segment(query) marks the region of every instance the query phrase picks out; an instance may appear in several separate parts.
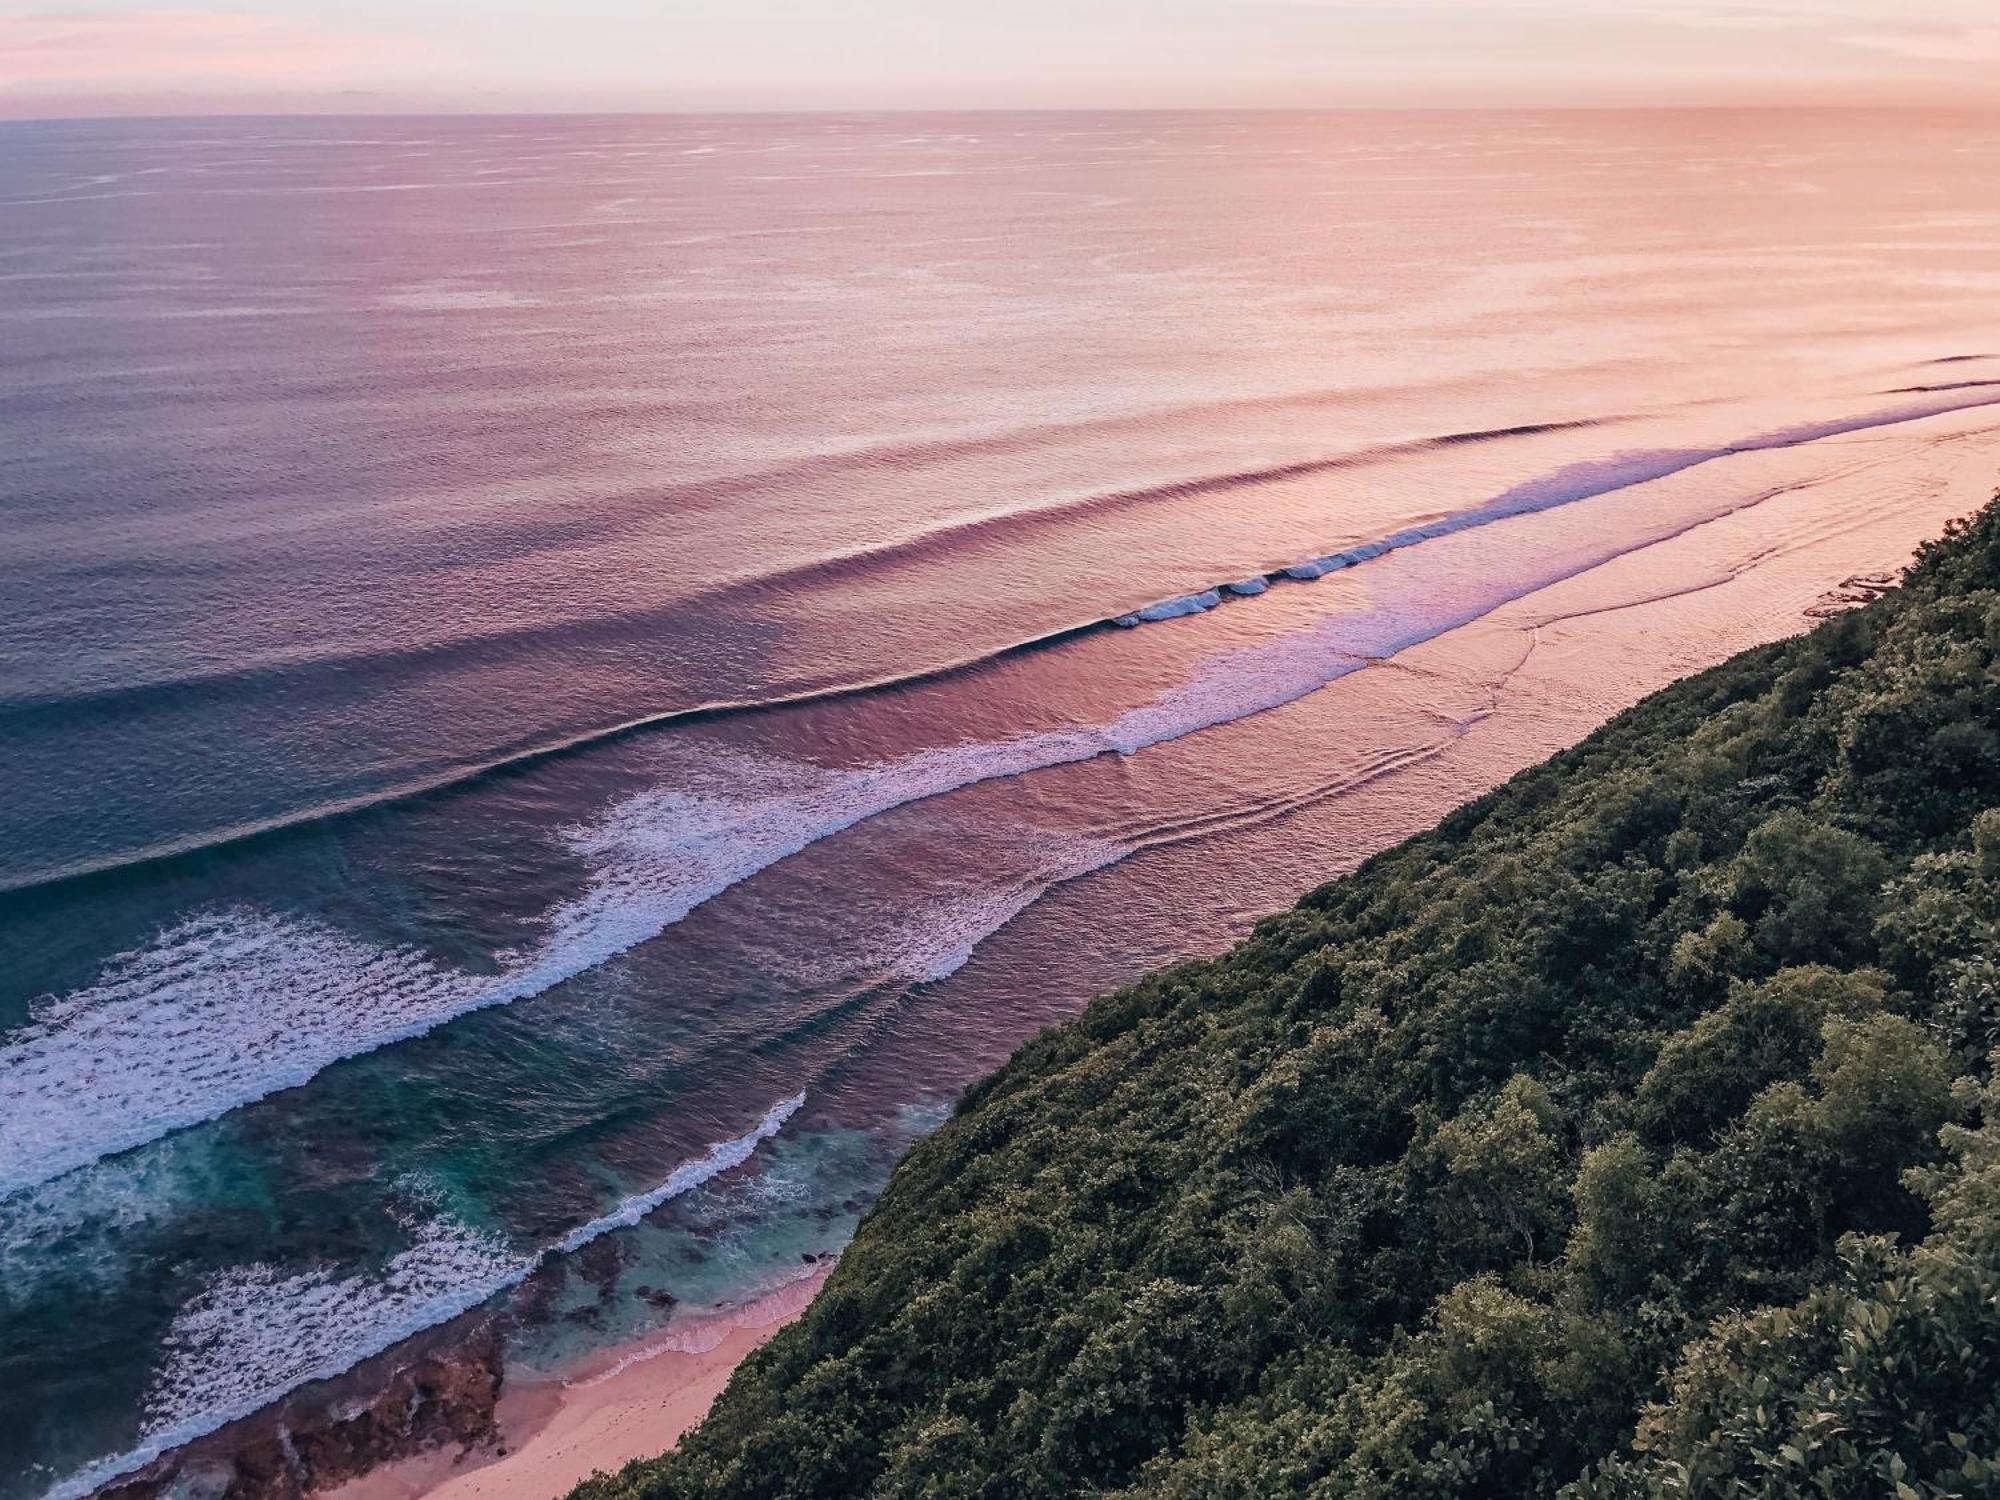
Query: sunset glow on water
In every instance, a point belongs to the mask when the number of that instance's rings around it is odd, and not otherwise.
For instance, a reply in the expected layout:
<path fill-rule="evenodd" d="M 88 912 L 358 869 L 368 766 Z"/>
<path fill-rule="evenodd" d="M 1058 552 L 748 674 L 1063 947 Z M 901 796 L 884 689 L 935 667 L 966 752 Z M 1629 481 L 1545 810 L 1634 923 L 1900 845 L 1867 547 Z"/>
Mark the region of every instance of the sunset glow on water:
<path fill-rule="evenodd" d="M 898 1155 L 1032 1031 L 1165 960 L 1218 950 L 1255 919 L 1580 735 L 1659 684 L 1798 627 L 1985 497 L 2000 449 L 2000 119 L 1972 112 L 1708 111 L 54 121 L 0 126 L 0 733 L 9 783 L 0 818 L 0 1500 L 74 1495 L 453 1318 L 498 1319 L 517 1369 L 597 1361 L 798 1277 L 840 1246 Z"/>

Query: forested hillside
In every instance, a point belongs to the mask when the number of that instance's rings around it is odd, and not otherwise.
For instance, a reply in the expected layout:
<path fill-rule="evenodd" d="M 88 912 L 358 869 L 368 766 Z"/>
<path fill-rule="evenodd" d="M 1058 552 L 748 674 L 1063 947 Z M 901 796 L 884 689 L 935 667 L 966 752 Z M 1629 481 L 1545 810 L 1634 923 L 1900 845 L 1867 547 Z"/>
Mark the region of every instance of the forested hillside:
<path fill-rule="evenodd" d="M 1156 974 L 1031 1042 L 908 1157 L 812 1309 L 743 1367 L 708 1421 L 677 1454 L 586 1485 L 580 1497 L 1024 1497 L 1111 1493 L 1168 1497 L 1693 1496 L 2000 1496 L 2000 809 L 2000 502 L 1923 553 L 1902 589 L 1792 641 L 1753 651 L 1648 699 L 1589 739 L 1270 919 L 1232 953 Z"/>

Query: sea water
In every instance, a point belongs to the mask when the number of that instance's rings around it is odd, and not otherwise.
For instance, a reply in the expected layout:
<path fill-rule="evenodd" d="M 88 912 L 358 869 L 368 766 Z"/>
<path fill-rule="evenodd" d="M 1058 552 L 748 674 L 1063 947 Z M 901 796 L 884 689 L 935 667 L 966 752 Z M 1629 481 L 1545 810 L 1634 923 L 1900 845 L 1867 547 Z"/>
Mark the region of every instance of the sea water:
<path fill-rule="evenodd" d="M 1892 567 L 2000 472 L 2000 120 L 1979 114 L 1718 112 L 201 120 L 0 125 L 0 1500 L 74 1495 L 455 1317 L 504 1315 L 517 1364 L 555 1368 L 780 1284 L 839 1248 L 899 1154 L 1028 1034 L 1155 964 L 1221 947 L 1252 919 L 1576 736 L 1656 684 L 1791 629 L 1852 569 Z"/>

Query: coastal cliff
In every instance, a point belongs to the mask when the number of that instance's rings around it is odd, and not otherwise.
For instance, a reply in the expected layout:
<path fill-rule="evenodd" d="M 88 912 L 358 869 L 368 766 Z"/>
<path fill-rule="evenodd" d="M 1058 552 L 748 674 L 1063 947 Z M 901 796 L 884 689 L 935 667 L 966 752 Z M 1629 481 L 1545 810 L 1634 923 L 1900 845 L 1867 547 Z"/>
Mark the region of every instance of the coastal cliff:
<path fill-rule="evenodd" d="M 2000 501 L 1922 552 L 1901 586 L 1794 639 L 1748 652 L 1645 700 L 1581 743 L 1270 919 L 1227 956 L 1179 965 L 1107 997 L 1027 1045 L 906 1159 L 812 1308 L 745 1363 L 704 1425 L 672 1454 L 587 1483 L 574 1500 L 870 1496 L 1523 1496 L 1784 1495 L 1966 1497 L 2000 1492 L 2000 861 Z"/>

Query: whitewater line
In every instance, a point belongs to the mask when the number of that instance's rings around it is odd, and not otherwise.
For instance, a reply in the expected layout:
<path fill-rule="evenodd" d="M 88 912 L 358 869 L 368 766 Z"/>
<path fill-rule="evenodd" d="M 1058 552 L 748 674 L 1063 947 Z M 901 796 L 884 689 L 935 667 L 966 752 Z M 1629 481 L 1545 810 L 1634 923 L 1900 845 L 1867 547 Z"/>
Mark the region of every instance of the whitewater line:
<path fill-rule="evenodd" d="M 623 739 L 643 732 L 713 719 L 816 705 L 949 678 L 1089 632 L 1105 622 L 1095 620 L 1046 632 L 916 671 L 756 698 L 711 700 L 680 708 L 652 712 L 453 764 L 383 789 L 318 802 L 294 811 L 155 842 L 130 852 L 76 861 L 25 877 L 0 876 L 0 897 L 46 889 L 254 841 L 377 808 L 448 792 L 492 775 Z M 8 710 L 0 704 L 0 720 Z"/>
<path fill-rule="evenodd" d="M 770 1107 L 750 1132 L 709 1146 L 701 1156 L 681 1164 L 657 1187 L 632 1196 L 537 1252 L 511 1254 L 496 1237 L 437 1220 L 420 1227 L 413 1246 L 391 1260 L 382 1277 L 337 1279 L 325 1270 L 282 1277 L 265 1265 L 227 1272 L 180 1309 L 164 1341 L 171 1360 L 146 1398 L 151 1421 L 134 1449 L 89 1465 L 46 1491 L 42 1500 L 80 1500 L 172 1451 L 264 1409 L 307 1384 L 336 1377 L 409 1338 L 460 1316 L 524 1281 L 549 1260 L 575 1251 L 607 1233 L 636 1224 L 652 1210 L 748 1160 L 762 1143 L 776 1135 L 806 1101 L 803 1091 Z M 182 1405 L 219 1387 L 223 1401 L 188 1412 Z M 273 1316 L 287 1311 L 299 1314 L 289 1326 Z"/>
<path fill-rule="evenodd" d="M 1044 526 L 1085 515 L 1365 466 L 1393 459 L 1505 439 L 1611 426 L 1629 418 L 1600 416 L 1448 433 L 1378 443 L 1328 456 L 1272 465 L 1166 479 L 1131 488 L 1056 496 L 1042 501 L 945 517 L 898 535 L 805 559 L 703 580 L 699 593 L 672 605 L 667 612 L 691 608 L 741 593 L 756 594 L 795 588 L 801 581 L 949 551 L 969 539 L 997 531 Z M 663 612 L 655 607 L 597 619 L 556 621 L 497 629 L 414 645 L 273 656 L 235 667 L 154 677 L 63 692 L 31 693 L 0 699 L 0 712 L 23 713 L 123 712 L 149 701 L 203 691 L 243 692 L 313 670 L 385 669 L 524 643 L 542 643 L 652 621 Z M 688 706 L 736 709 L 770 699 Z M 1058 629 L 1086 628 L 1102 618 Z M 756 477 L 782 478 L 782 470 Z"/>
<path fill-rule="evenodd" d="M 781 760 L 741 760 L 726 765 L 725 795 L 662 788 L 624 799 L 568 841 L 598 865 L 586 890 L 550 911 L 546 937 L 530 952 L 503 954 L 498 976 L 445 968 L 412 949 L 380 949 L 329 928 L 247 911 L 196 914 L 140 951 L 117 958 L 94 986 L 36 1006 L 32 1022 L 0 1050 L 0 1198 L 302 1084 L 336 1062 L 419 1036 L 471 1012 L 531 997 L 660 934 L 700 904 L 800 850 L 888 810 L 985 781 L 1146 747 L 1281 706 L 1558 582 L 1796 488 L 1782 485 L 1665 530 L 1514 580 L 1467 578 L 1473 597 L 1440 615 L 1390 608 L 1324 618 L 1307 629 L 1215 656 L 1191 679 L 1106 725 L 1039 731 L 839 772 Z"/>
<path fill-rule="evenodd" d="M 722 699 L 644 714 L 454 764 L 376 791 L 323 801 L 294 811 L 156 842 L 130 852 L 84 859 L 26 876 L 0 876 L 0 896 L 43 889 L 252 840 L 474 783 L 483 777 L 670 725 L 826 703 L 955 677 L 1016 655 L 1044 649 L 1105 627 L 1149 623 L 1205 611 L 1233 597 L 1263 594 L 1271 583 L 1311 581 L 1422 542 L 1579 501 L 1600 498 L 1720 459 L 1807 444 L 1829 438 L 1999 404 L 2000 395 L 1984 394 L 1787 428 L 1718 448 L 1649 450 L 1569 465 L 1466 510 L 1340 551 L 1276 568 L 1264 573 L 1073 623 L 915 671 L 755 698 Z M 1417 440 L 1425 446 L 1450 446 L 1453 437 Z"/>
<path fill-rule="evenodd" d="M 1868 416 L 1832 419 L 1780 429 L 1719 448 L 1645 450 L 1569 465 L 1509 490 L 1487 502 L 1343 550 L 1160 601 L 1112 618 L 1107 623 L 1126 628 L 1207 611 L 1234 597 L 1260 596 L 1272 583 L 1316 581 L 1324 576 L 1435 538 L 1593 498 L 1664 479 L 1702 465 L 1735 456 L 1805 446 L 1825 439 L 2000 404 L 2000 395 L 1987 395 L 1916 405 Z M 2000 380 L 1929 389 L 1954 390 L 1976 385 L 2000 387 Z M 1608 473 L 1613 482 L 1600 482 Z"/>
<path fill-rule="evenodd" d="M 1489 703 L 1464 719 L 1454 719 L 1426 706 L 1419 709 L 1447 730 L 1437 739 L 1384 751 L 1350 774 L 1305 788 L 1120 835 L 1108 842 L 1107 852 L 1086 863 L 1017 883 L 993 925 L 963 941 L 934 968 L 895 972 L 905 987 L 889 1008 L 899 1008 L 915 989 L 947 978 L 968 963 L 976 950 L 1045 896 L 1080 879 L 1159 848 L 1198 844 L 1276 823 L 1444 755 L 1500 709 L 1501 698 L 1541 644 L 1540 632 L 1544 627 L 1686 598 L 1734 583 L 1770 559 L 1863 523 L 1856 521 L 1809 538 L 1794 538 L 1756 552 L 1718 577 L 1610 604 L 1541 615 L 1528 624 L 1528 642 L 1518 661 L 1487 686 Z M 1633 550 L 1664 545 L 1769 501 L 1813 486 L 1794 484 L 1774 487 L 1720 513 L 1699 520 Z M 1401 666 L 1392 657 L 1368 665 Z M 1519 596 L 1515 603 L 1531 600 L 1539 588 Z"/>

